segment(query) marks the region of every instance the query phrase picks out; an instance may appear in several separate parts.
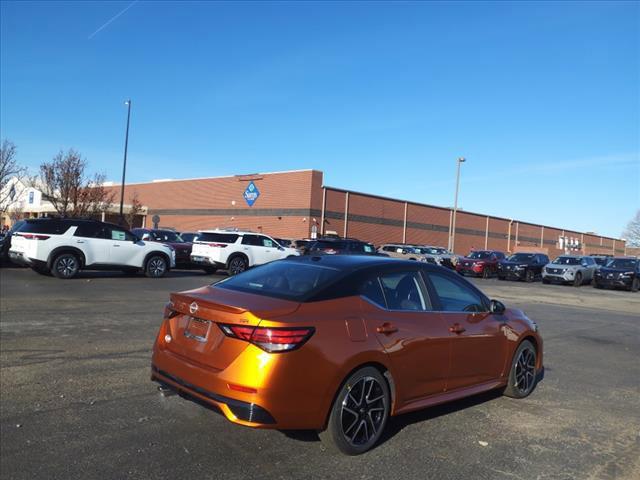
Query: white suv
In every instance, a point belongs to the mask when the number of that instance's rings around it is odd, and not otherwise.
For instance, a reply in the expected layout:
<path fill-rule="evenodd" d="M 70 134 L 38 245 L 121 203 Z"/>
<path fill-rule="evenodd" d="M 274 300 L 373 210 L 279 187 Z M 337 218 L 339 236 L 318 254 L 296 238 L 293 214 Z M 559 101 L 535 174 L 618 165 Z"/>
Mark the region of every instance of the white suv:
<path fill-rule="evenodd" d="M 169 246 L 153 242 L 144 242 L 125 229 L 116 225 L 92 220 L 68 219 L 29 219 L 18 231 L 13 234 L 9 256 L 15 262 L 29 266 L 40 273 L 50 273 L 59 278 L 67 279 L 75 276 L 81 269 L 102 270 L 143 271 L 147 277 L 163 277 L 169 269 L 175 266 L 175 251 Z"/>
<path fill-rule="evenodd" d="M 295 249 L 281 246 L 271 237 L 253 232 L 220 230 L 205 230 L 199 232 L 192 248 L 191 259 L 192 263 L 220 269 L 227 269 L 231 276 L 245 271 L 247 268 L 292 256 L 298 256 L 299 252 Z"/>

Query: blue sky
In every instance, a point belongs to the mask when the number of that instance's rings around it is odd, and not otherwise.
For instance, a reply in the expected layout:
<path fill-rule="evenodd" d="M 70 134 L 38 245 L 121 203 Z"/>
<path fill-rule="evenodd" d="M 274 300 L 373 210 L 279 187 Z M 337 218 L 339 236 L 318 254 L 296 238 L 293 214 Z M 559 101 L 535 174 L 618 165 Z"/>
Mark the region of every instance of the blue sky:
<path fill-rule="evenodd" d="M 327 185 L 445 206 L 453 205 L 456 157 L 464 156 L 459 206 L 467 210 L 617 236 L 640 205 L 640 2 L 516 2 L 512 3 L 358 2 L 228 2 L 1 2 L 1 136 L 17 143 L 20 161 L 35 169 L 62 148 L 79 149 L 94 169 L 117 181 L 120 177 L 127 97 L 133 99 L 128 181 L 225 175 L 309 168 L 323 169 Z"/>

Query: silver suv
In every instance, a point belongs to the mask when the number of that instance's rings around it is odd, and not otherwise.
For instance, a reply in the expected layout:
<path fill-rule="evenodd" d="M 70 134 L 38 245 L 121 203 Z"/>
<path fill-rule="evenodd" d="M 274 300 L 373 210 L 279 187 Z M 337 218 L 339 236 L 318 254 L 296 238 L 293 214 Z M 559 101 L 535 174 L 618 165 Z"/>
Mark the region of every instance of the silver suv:
<path fill-rule="evenodd" d="M 391 257 L 403 259 L 414 260 L 421 260 L 422 255 L 418 252 L 417 253 L 413 246 L 400 244 L 385 244 L 380 246 L 377 250 L 378 253 L 383 253 Z"/>
<path fill-rule="evenodd" d="M 414 250 L 419 253 L 430 263 L 434 263 L 454 270 L 457 257 L 445 248 L 436 246 L 431 246 L 415 245 Z"/>
<path fill-rule="evenodd" d="M 589 256 L 562 255 L 544 267 L 542 271 L 542 282 L 548 284 L 553 282 L 567 284 L 572 284 L 576 287 L 588 282 L 591 282 L 597 269 L 597 265 L 594 259 Z"/>

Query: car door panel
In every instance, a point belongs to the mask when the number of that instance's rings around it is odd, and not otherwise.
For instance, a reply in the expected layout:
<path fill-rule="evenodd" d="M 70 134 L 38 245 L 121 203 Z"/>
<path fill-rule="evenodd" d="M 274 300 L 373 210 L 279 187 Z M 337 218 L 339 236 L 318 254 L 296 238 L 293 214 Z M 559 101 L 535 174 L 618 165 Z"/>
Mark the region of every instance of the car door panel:
<path fill-rule="evenodd" d="M 140 266 L 142 262 L 138 257 L 142 254 L 144 242 L 140 241 L 134 243 L 124 230 L 110 229 L 109 231 L 110 237 L 109 260 L 109 264 L 113 265 L 132 266 Z"/>

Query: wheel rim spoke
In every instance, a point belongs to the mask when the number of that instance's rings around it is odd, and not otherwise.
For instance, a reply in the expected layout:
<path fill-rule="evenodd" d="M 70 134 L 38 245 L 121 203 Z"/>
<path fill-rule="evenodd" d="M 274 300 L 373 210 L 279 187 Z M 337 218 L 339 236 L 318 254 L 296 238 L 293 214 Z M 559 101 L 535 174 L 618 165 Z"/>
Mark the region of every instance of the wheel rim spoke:
<path fill-rule="evenodd" d="M 528 393 L 534 384 L 535 374 L 535 352 L 528 348 L 527 348 L 521 352 L 516 362 L 515 369 L 515 381 L 514 386 L 522 393 Z"/>
<path fill-rule="evenodd" d="M 387 402 L 384 391 L 378 380 L 372 377 L 364 377 L 359 379 L 353 384 L 349 386 L 341 406 L 341 420 L 343 437 L 353 446 L 363 446 L 375 441 L 386 418 Z"/>

